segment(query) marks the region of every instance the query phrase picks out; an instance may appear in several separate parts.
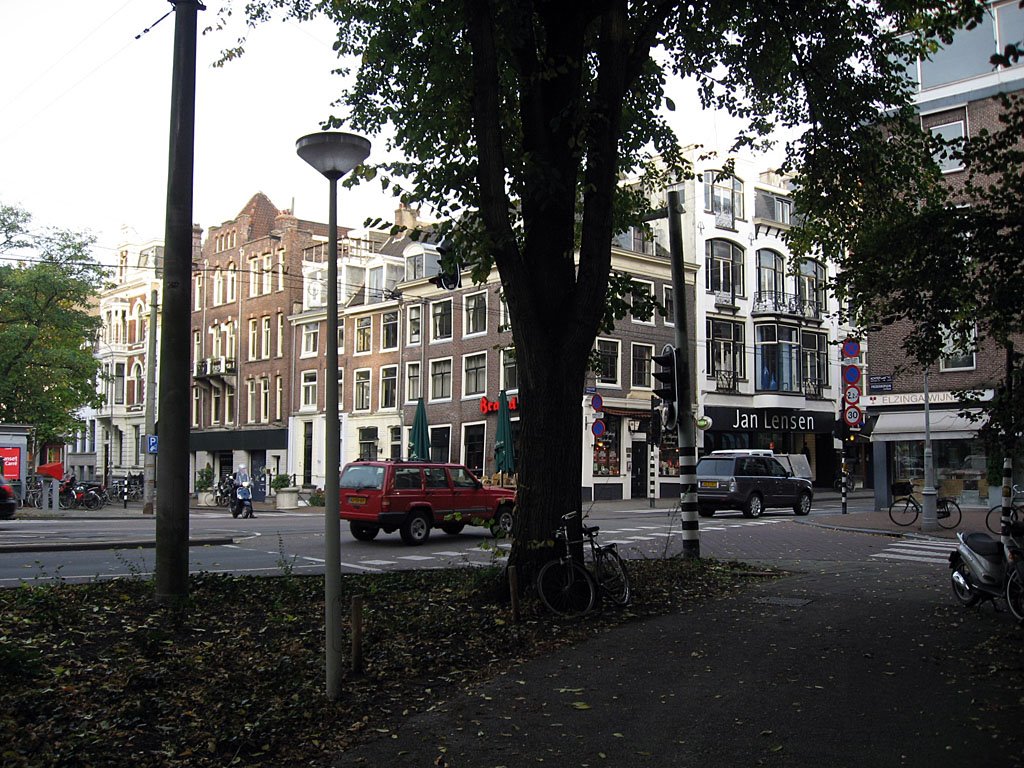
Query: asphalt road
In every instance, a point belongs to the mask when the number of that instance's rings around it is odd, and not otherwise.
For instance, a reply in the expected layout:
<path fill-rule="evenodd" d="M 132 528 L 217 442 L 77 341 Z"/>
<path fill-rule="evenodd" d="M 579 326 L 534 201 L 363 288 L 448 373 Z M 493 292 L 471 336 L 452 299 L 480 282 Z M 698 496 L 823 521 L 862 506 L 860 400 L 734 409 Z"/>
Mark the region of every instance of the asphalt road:
<path fill-rule="evenodd" d="M 56 578 L 78 581 L 125 576 L 149 577 L 153 569 L 153 520 L 135 517 L 123 519 L 23 519 L 0 522 L 0 587 Z M 810 517 L 798 521 L 789 511 L 771 512 L 756 521 L 729 512 L 701 522 L 701 555 L 793 567 L 805 562 L 855 562 L 884 557 L 896 562 L 921 563 L 922 553 L 933 549 L 941 555 L 927 558 L 938 562 L 950 548 L 948 543 L 901 543 L 892 538 L 820 528 L 808 523 L 839 510 L 838 502 L 820 504 Z M 189 530 L 194 539 L 218 543 L 190 548 L 190 570 L 275 575 L 287 570 L 318 575 L 323 569 L 323 521 L 320 514 L 303 512 L 262 514 L 251 520 L 236 520 L 219 510 L 193 512 Z M 501 557 L 508 545 L 479 528 L 468 528 L 456 537 L 435 530 L 426 545 L 408 548 L 396 534 L 380 534 L 374 542 L 358 542 L 342 527 L 342 573 L 374 572 L 399 569 L 486 565 Z M 678 513 L 640 506 L 627 509 L 592 509 L 587 521 L 601 526 L 601 541 L 616 542 L 625 557 L 656 557 L 679 553 L 681 548 Z M 119 549 L 93 548 L 100 541 L 144 542 L 151 546 L 128 546 Z M 68 542 L 67 549 L 45 551 L 48 542 Z M 36 551 L 2 551 L 4 547 L 19 544 Z"/>

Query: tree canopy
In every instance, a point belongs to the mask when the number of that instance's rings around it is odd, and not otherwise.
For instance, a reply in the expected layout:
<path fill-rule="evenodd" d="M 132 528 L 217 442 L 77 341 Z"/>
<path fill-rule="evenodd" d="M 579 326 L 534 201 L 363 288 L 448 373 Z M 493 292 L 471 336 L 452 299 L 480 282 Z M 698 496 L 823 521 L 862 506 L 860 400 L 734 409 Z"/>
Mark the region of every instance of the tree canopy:
<path fill-rule="evenodd" d="M 374 135 L 390 128 L 388 148 L 399 150 L 403 160 L 366 165 L 355 173 L 354 182 L 375 180 L 410 204 L 426 204 L 453 224 L 451 238 L 460 262 L 473 264 L 478 279 L 497 265 L 509 310 L 520 376 L 522 463 L 513 560 L 537 541 L 549 540 L 558 514 L 580 507 L 582 425 L 581 404 L 589 353 L 607 313 L 612 235 L 641 220 L 649 199 L 618 184 L 626 175 L 641 175 L 648 190 L 659 190 L 688 173 L 677 136 L 666 117 L 675 106 L 667 95 L 668 82 L 688 77 L 697 83 L 702 107 L 724 109 L 750 123 L 736 145 L 764 143 L 781 127 L 803 131 L 788 147 L 792 167 L 803 172 L 811 192 L 830 196 L 833 185 L 848 190 L 848 173 L 857 169 L 858 142 L 873 135 L 858 128 L 875 122 L 880 110 L 901 111 L 910 99 L 904 61 L 924 48 L 927 36 L 980 5 L 966 0 L 936 4 L 911 0 L 764 0 L 681 2 L 674 0 L 602 0 L 580 4 L 555 0 L 463 0 L 413 1 L 254 0 L 245 6 L 246 19 L 254 25 L 280 16 L 301 20 L 320 13 L 336 23 L 340 73 L 355 75 L 338 99 L 339 114 L 325 123 Z M 224 53 L 225 60 L 241 54 L 244 41 Z M 682 120 L 699 122 L 702 113 L 695 109 Z M 230 7 L 221 10 L 217 27 L 230 15 Z"/>
<path fill-rule="evenodd" d="M 92 237 L 61 229 L 31 230 L 31 215 L 21 208 L 0 204 L 0 301 L 0 422 L 29 424 L 34 428 L 36 445 L 65 441 L 75 430 L 79 408 L 99 405 L 96 389 L 97 362 L 92 353 L 91 343 L 100 320 L 89 312 L 103 278 L 103 270 L 89 254 Z"/>

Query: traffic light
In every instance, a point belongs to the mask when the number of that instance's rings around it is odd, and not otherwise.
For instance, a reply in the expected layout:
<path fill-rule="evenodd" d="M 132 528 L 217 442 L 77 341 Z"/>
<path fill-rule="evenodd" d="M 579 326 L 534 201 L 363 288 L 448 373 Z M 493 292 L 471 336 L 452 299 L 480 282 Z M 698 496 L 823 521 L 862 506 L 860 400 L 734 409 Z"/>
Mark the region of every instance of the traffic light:
<path fill-rule="evenodd" d="M 436 286 L 445 290 L 454 290 L 461 287 L 461 271 L 457 270 L 453 274 L 441 272 L 429 280 Z"/>
<path fill-rule="evenodd" d="M 652 406 L 650 424 L 650 429 L 648 435 L 648 443 L 653 446 L 661 444 L 662 432 L 662 413 L 658 405 L 658 399 L 652 396 Z"/>
<path fill-rule="evenodd" d="M 450 245 L 446 240 L 436 245 L 436 249 L 440 257 L 439 262 L 439 273 L 429 281 L 439 288 L 446 290 L 455 290 L 461 287 L 461 275 L 462 263 L 449 259 Z"/>
<path fill-rule="evenodd" d="M 659 370 L 651 371 L 656 383 L 653 393 L 662 400 L 664 404 L 663 428 L 667 430 L 675 429 L 677 425 L 679 409 L 678 404 L 679 383 L 678 379 L 679 369 L 678 351 L 674 346 L 665 344 L 660 355 L 652 355 L 652 362 L 660 366 Z"/>
<path fill-rule="evenodd" d="M 835 420 L 832 434 L 834 438 L 843 441 L 850 439 L 852 435 L 849 427 L 843 418 L 840 417 Z"/>

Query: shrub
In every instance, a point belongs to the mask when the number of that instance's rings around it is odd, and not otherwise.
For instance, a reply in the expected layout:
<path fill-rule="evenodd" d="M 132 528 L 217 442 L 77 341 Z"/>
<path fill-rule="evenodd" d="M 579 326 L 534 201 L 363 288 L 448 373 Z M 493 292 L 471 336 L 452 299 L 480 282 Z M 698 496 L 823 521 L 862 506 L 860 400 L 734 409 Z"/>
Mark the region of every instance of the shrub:
<path fill-rule="evenodd" d="M 211 490 L 213 486 L 214 472 L 213 467 L 208 464 L 197 472 L 195 483 L 195 487 L 197 491 L 207 491 Z"/>
<path fill-rule="evenodd" d="M 310 495 L 309 500 L 309 506 L 325 506 L 325 494 L 324 490 L 320 488 L 316 488 Z"/>
<path fill-rule="evenodd" d="M 276 491 L 289 487 L 292 485 L 290 476 L 285 474 L 276 474 L 271 481 L 271 488 Z"/>

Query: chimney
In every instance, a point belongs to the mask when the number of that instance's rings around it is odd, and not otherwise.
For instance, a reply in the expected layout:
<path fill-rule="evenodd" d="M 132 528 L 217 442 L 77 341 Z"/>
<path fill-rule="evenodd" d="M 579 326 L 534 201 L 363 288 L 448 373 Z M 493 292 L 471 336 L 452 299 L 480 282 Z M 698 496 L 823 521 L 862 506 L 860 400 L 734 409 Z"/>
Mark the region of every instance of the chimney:
<path fill-rule="evenodd" d="M 418 220 L 417 211 L 410 208 L 404 203 L 400 203 L 395 212 L 395 224 L 408 230 L 415 229 L 418 224 Z"/>

